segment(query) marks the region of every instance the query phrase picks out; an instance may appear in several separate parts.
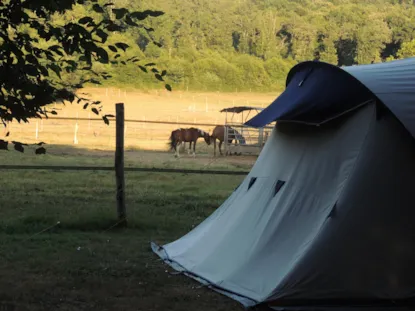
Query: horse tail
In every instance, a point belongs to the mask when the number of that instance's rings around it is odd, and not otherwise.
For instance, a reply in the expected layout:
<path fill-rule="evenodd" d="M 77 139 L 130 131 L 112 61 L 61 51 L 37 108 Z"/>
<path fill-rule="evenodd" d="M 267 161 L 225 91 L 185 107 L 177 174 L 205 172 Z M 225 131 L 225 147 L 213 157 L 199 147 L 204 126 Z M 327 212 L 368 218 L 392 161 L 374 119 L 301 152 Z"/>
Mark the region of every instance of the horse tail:
<path fill-rule="evenodd" d="M 176 131 L 172 131 L 169 139 L 168 146 L 171 148 L 168 150 L 172 150 L 173 149 L 175 144 L 174 133 Z"/>

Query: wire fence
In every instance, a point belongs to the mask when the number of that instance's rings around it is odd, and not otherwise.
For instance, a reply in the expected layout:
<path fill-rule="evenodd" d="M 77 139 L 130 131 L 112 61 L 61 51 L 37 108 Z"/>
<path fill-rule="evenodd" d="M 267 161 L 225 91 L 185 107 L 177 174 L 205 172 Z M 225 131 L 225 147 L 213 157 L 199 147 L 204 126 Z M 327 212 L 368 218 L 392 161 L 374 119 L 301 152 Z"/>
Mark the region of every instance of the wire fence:
<path fill-rule="evenodd" d="M 161 173 L 169 173 L 192 174 L 198 174 L 221 175 L 246 175 L 250 172 L 246 171 L 215 170 L 195 169 L 184 169 L 162 168 L 154 168 L 132 167 L 125 167 L 123 171 L 130 172 L 138 172 Z M 62 171 L 114 171 L 114 167 L 104 166 L 76 166 L 38 165 L 0 165 L 0 170 L 39 170 Z"/>
<path fill-rule="evenodd" d="M 14 125 L 10 124 L 3 132 L 11 132 L 10 140 L 22 140 L 29 143 L 35 143 L 43 141 L 53 145 L 74 145 L 87 148 L 115 148 L 115 118 L 109 117 L 109 125 L 105 124 L 102 118 L 92 117 L 50 117 L 46 119 L 37 120 L 33 123 Z M 182 121 L 178 120 L 174 121 L 157 120 L 135 119 L 126 119 L 124 131 L 125 147 L 127 150 L 132 149 L 167 151 L 170 134 L 173 130 L 183 127 L 196 127 L 211 133 L 216 126 L 223 123 L 194 122 Z M 256 140 L 258 136 L 256 129 L 252 129 L 236 123 L 231 125 L 248 138 Z M 200 152 L 205 153 L 212 149 L 201 140 L 197 144 L 197 148 Z M 269 131 L 271 127 L 265 129 Z"/>

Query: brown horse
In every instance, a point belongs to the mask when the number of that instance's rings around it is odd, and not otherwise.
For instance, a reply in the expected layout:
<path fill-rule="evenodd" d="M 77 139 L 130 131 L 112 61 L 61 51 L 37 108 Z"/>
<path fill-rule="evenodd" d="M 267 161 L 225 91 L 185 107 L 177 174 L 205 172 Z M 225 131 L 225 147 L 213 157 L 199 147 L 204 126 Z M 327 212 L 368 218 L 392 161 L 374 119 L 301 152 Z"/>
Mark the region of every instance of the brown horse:
<path fill-rule="evenodd" d="M 219 125 L 214 128 L 214 129 L 211 136 L 211 140 L 213 140 L 214 144 L 214 156 L 216 156 L 216 139 L 220 140 L 219 141 L 219 149 L 221 156 L 222 154 L 221 147 L 223 142 L 225 139 L 225 126 Z M 238 131 L 233 128 L 229 126 L 227 126 L 228 136 L 228 143 L 231 144 L 234 139 L 235 141 L 235 145 L 237 145 L 237 140 L 241 144 L 246 144 L 245 139 Z"/>
<path fill-rule="evenodd" d="M 175 156 L 178 157 L 180 156 L 178 151 L 177 146 L 179 146 L 183 143 L 189 142 L 189 147 L 188 154 L 190 151 L 193 142 L 193 156 L 195 156 L 196 143 L 199 137 L 203 137 L 206 143 L 210 146 L 211 141 L 210 134 L 200 129 L 195 128 L 191 128 L 185 129 L 180 128 L 171 132 L 169 146 L 170 144 L 170 150 L 173 149 L 175 150 Z"/>

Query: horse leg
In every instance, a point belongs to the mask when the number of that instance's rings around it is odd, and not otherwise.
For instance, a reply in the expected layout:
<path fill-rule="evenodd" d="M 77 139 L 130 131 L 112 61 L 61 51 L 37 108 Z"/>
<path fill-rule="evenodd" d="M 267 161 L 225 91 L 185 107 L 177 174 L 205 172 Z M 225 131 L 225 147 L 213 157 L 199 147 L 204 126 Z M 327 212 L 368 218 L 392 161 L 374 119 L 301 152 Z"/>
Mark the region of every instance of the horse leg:
<path fill-rule="evenodd" d="M 215 137 L 213 141 L 214 143 L 214 157 L 216 157 L 216 139 Z"/>
<path fill-rule="evenodd" d="M 174 149 L 174 157 L 177 157 L 177 143 L 175 143 L 173 147 Z"/>
<path fill-rule="evenodd" d="M 195 157 L 195 156 L 196 142 L 198 141 L 194 141 L 193 144 L 193 157 Z"/>
<path fill-rule="evenodd" d="M 182 142 L 180 140 L 177 145 L 178 147 L 177 148 L 176 157 L 178 157 L 179 159 L 180 155 L 180 150 Z"/>
<path fill-rule="evenodd" d="M 189 149 L 187 151 L 188 154 L 190 154 L 192 142 L 191 140 L 189 143 Z"/>
<path fill-rule="evenodd" d="M 175 150 L 174 155 L 176 158 L 178 155 L 178 143 L 176 142 L 174 146 L 174 152 Z"/>
<path fill-rule="evenodd" d="M 220 155 L 223 155 L 221 149 L 221 148 L 223 141 L 220 141 L 219 143 L 219 147 Z"/>

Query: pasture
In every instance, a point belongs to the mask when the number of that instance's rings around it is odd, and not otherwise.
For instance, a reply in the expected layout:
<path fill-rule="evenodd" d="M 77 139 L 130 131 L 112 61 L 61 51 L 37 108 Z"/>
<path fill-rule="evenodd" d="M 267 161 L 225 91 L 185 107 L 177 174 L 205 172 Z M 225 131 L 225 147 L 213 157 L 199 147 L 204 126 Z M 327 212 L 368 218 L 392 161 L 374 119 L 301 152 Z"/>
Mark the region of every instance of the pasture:
<path fill-rule="evenodd" d="M 126 201 L 129 227 L 125 229 L 116 229 L 115 173 L 106 171 L 12 170 L 1 170 L 0 230 L 0 310 L 224 310 L 241 309 L 238 304 L 205 288 L 198 288 L 198 284 L 182 276 L 171 276 L 167 267 L 151 251 L 149 242 L 165 243 L 180 237 L 202 221 L 222 203 L 242 180 L 244 176 L 167 174 L 126 172 Z M 35 148 L 29 145 L 25 154 L 13 150 L 0 152 L 0 163 L 18 165 L 45 165 L 114 166 L 114 125 L 108 126 L 99 121 L 92 122 L 88 131 L 80 122 L 79 144 L 73 145 L 73 128 L 60 120 L 46 120 L 38 130 L 38 140 L 34 136 L 33 120 L 30 124 L 11 124 L 9 140 L 21 140 L 29 143 L 43 141 L 47 143 L 47 154 L 36 156 L 31 151 Z M 182 158 L 175 158 L 172 152 L 167 151 L 168 137 L 173 126 L 161 128 L 137 127 L 134 132 L 127 122 L 125 165 L 136 167 L 177 168 L 249 171 L 257 157 L 246 156 L 213 158 L 213 146 L 207 146 L 200 138 L 195 158 L 182 152 Z M 193 122 L 191 115 L 199 122 L 212 122 L 222 116 L 217 110 L 233 104 L 225 101 L 212 108 L 212 112 L 183 111 L 179 108 L 189 104 L 189 99 L 175 95 L 140 94 L 133 96 L 131 91 L 124 99 L 127 119 L 140 118 L 140 113 L 153 120 L 166 120 L 169 114 L 171 120 L 176 114 L 186 122 Z M 89 115 L 80 106 L 65 106 L 59 116 Z M 110 113 L 117 101 L 114 95 L 103 100 L 106 113 Z M 97 90 L 93 95 L 99 99 Z M 269 99 L 262 97 L 264 104 Z"/>
<path fill-rule="evenodd" d="M 242 309 L 236 303 L 205 288 L 196 288 L 200 285 L 182 276 L 171 276 L 166 268 L 150 250 L 150 241 L 161 243 L 168 242 L 183 235 L 204 219 L 219 206 L 242 180 L 244 176 L 200 175 L 145 173 L 126 173 L 126 197 L 129 229 L 116 229 L 115 184 L 114 172 L 87 171 L 51 171 L 9 170 L 1 171 L 0 248 L 0 310 L 223 310 Z M 126 166 L 207 169 L 249 170 L 256 157 L 222 157 L 214 159 L 207 149 L 196 157 L 184 155 L 179 159 L 174 158 L 173 153 L 131 149 L 126 151 L 125 158 Z M 0 152 L 1 164 L 66 165 L 86 165 L 113 166 L 114 151 L 97 146 L 89 148 L 62 144 L 47 146 L 47 155 L 34 156 L 32 152 L 20 153 L 13 150 Z"/>
<path fill-rule="evenodd" d="M 129 150 L 151 150 L 166 151 L 168 139 L 172 130 L 182 127 L 191 127 L 188 125 L 182 125 L 183 122 L 202 124 L 224 124 L 225 114 L 218 112 L 223 108 L 235 106 L 246 106 L 265 107 L 271 103 L 278 94 L 238 93 L 205 93 L 156 91 L 144 93 L 132 90 L 104 89 L 96 89 L 92 88 L 83 90 L 91 99 L 101 101 L 103 105 L 103 114 L 115 114 L 115 103 L 123 102 L 125 106 L 125 117 L 127 121 L 125 125 L 125 147 Z M 33 143 L 41 141 L 57 145 L 70 145 L 82 148 L 106 150 L 114 150 L 115 142 L 115 121 L 107 125 L 101 120 L 97 121 L 83 121 L 50 119 L 48 120 L 31 120 L 28 124 L 9 123 L 9 128 L 0 133 L 0 139 L 10 130 L 9 140 L 22 141 Z M 58 115 L 55 117 L 82 118 L 97 118 L 98 116 L 88 110 L 83 110 L 81 105 L 75 104 L 69 105 L 56 104 Z M 196 147 L 203 153 L 213 153 L 213 148 L 206 149 L 203 140 L 199 140 Z M 174 124 L 155 124 L 128 122 L 128 120 L 138 120 L 170 122 Z M 205 131 L 211 132 L 215 126 L 207 126 L 201 125 L 197 127 Z M 235 121 L 241 121 L 241 115 L 235 115 Z M 77 132 L 77 144 L 74 144 L 75 128 Z M 256 113 L 252 111 L 251 116 Z"/>
<path fill-rule="evenodd" d="M 114 172 L 8 171 L 2 171 L 0 222 L 0 275 L 0 307 L 16 307 L 10 310 L 177 310 L 189 309 L 210 310 L 231 310 L 235 305 L 226 299 L 203 289 L 195 289 L 196 284 L 182 277 L 171 277 L 158 259 L 150 250 L 150 241 L 167 242 L 184 234 L 201 221 L 220 205 L 243 178 L 238 176 L 126 173 L 126 196 L 129 221 L 129 228 L 125 230 L 111 228 L 116 222 Z M 71 154 L 68 149 L 65 155 L 47 155 L 43 161 L 40 157 L 28 162 L 82 165 L 96 160 L 97 153 Z M 24 163 L 25 159 L 34 156 L 11 153 L 0 155 L 3 163 Z M 187 167 L 203 167 L 204 160 L 182 159 L 194 162 Z M 99 162 L 104 165 L 109 164 L 111 157 L 103 155 Z M 236 170 L 241 165 L 238 158 Z M 223 166 L 212 165 L 216 169 Z M 234 165 L 229 161 L 228 168 Z M 130 159 L 130 163 L 138 160 Z"/>

